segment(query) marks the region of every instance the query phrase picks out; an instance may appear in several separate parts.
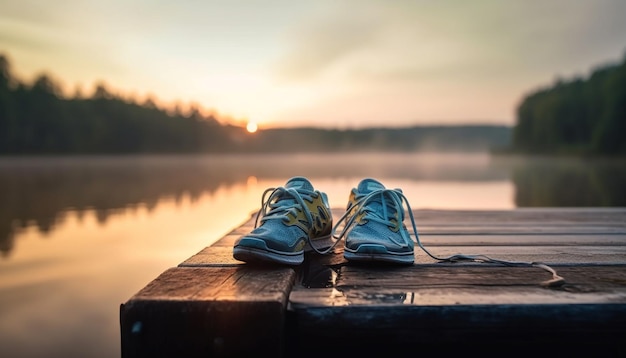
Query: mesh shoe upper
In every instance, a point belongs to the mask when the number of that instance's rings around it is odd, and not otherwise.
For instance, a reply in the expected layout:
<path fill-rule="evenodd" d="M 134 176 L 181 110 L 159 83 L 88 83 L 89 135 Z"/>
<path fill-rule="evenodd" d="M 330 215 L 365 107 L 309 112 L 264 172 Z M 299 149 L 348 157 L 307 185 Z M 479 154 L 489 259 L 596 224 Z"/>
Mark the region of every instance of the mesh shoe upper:
<path fill-rule="evenodd" d="M 349 260 L 374 261 L 383 261 L 403 263 L 413 263 L 414 243 L 403 223 L 404 218 L 403 197 L 402 192 L 398 189 L 387 189 L 375 179 L 367 178 L 360 182 L 358 186 L 351 191 L 346 213 L 342 219 L 346 220 L 342 234 L 338 238 L 345 235 L 345 245 L 344 256 Z"/>
<path fill-rule="evenodd" d="M 294 177 L 287 181 L 285 187 L 271 188 L 263 193 L 262 207 L 257 214 L 255 228 L 249 233 L 236 241 L 234 251 L 235 258 L 245 261 L 274 261 L 289 264 L 300 264 L 303 259 L 303 253 L 317 242 L 321 246 L 325 245 L 326 239 L 330 239 L 330 235 L 332 227 L 332 217 L 326 193 L 315 190 L 309 180 L 303 177 Z"/>

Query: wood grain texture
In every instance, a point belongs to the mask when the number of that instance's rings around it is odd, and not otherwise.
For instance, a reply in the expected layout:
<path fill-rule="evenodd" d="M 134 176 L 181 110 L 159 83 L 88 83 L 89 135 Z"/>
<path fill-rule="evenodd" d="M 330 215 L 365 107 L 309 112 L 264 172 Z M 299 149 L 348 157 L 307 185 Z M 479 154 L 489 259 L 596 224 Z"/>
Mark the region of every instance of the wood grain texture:
<path fill-rule="evenodd" d="M 443 263 L 431 257 L 416 245 L 414 265 L 402 266 L 352 264 L 343 258 L 343 243 L 339 243 L 333 254 L 322 256 L 307 252 L 304 264 L 296 267 L 250 265 L 234 259 L 231 254 L 234 242 L 254 228 L 254 215 L 215 243 L 198 251 L 176 267 L 167 270 L 120 307 L 123 357 L 167 356 L 172 357 L 263 355 L 294 357 L 308 356 L 341 357 L 357 355 L 430 354 L 453 356 L 468 354 L 503 354 L 499 347 L 506 347 L 506 356 L 536 355 L 549 349 L 568 356 L 626 356 L 626 208 L 526 208 L 510 210 L 414 210 L 420 241 L 425 249 L 439 258 L 457 254 L 482 254 L 496 259 L 523 262 L 544 262 L 566 280 L 562 285 L 545 287 L 541 283 L 551 278 L 551 274 L 543 268 L 472 262 Z M 342 209 L 332 209 L 336 221 L 343 213 Z"/>
<path fill-rule="evenodd" d="M 256 354 L 259 350 L 278 356 L 284 355 L 285 315 L 288 295 L 294 282 L 294 270 L 287 268 L 250 269 L 243 267 L 230 268 L 172 268 L 165 271 L 120 307 L 122 357 L 228 357 Z"/>

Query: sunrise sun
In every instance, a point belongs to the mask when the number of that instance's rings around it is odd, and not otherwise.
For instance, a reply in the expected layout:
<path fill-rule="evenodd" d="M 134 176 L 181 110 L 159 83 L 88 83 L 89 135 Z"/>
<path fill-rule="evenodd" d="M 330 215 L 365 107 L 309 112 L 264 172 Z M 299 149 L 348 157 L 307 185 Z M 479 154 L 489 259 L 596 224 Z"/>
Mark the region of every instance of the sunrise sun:
<path fill-rule="evenodd" d="M 258 127 L 256 123 L 252 122 L 248 122 L 246 128 L 249 133 L 255 133 L 257 131 Z"/>

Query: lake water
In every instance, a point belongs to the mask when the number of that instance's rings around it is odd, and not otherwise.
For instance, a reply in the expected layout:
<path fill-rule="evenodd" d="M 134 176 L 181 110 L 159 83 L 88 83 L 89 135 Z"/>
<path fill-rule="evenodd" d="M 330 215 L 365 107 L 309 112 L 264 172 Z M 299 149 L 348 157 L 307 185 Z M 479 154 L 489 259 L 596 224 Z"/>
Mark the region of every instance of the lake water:
<path fill-rule="evenodd" d="M 261 206 L 261 195 L 266 188 L 283 185 L 288 178 L 298 175 L 307 176 L 317 188 L 327 192 L 332 207 L 345 207 L 349 190 L 365 177 L 375 177 L 391 188 L 402 188 L 413 209 L 509 209 L 534 206 L 626 206 L 626 161 L 538 158 L 501 158 L 482 153 L 450 154 L 367 154 L 286 155 L 155 156 L 0 158 L 0 357 L 120 357 L 119 306 L 167 268 L 177 265 L 249 218 Z"/>

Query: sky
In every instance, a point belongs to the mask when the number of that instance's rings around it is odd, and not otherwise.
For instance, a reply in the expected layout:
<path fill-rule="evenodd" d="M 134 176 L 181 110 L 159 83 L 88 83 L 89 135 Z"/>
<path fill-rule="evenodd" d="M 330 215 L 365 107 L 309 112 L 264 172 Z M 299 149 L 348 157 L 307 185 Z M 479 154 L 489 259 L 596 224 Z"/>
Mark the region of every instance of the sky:
<path fill-rule="evenodd" d="M 562 79 L 588 75 L 595 67 L 621 61 L 626 55 L 626 0 L 440 0 L 335 0 L 298 1 L 288 0 L 245 1 L 237 0 L 104 0 L 0 0 L 0 52 L 8 58 L 13 75 L 27 83 L 45 72 L 59 83 L 69 96 L 78 91 L 89 96 L 97 83 L 104 83 L 111 92 L 138 99 L 153 98 L 161 107 L 197 105 L 224 121 L 257 122 L 260 128 L 306 126 L 337 128 L 420 125 L 483 124 L 515 125 L 515 112 L 524 95 Z"/>

